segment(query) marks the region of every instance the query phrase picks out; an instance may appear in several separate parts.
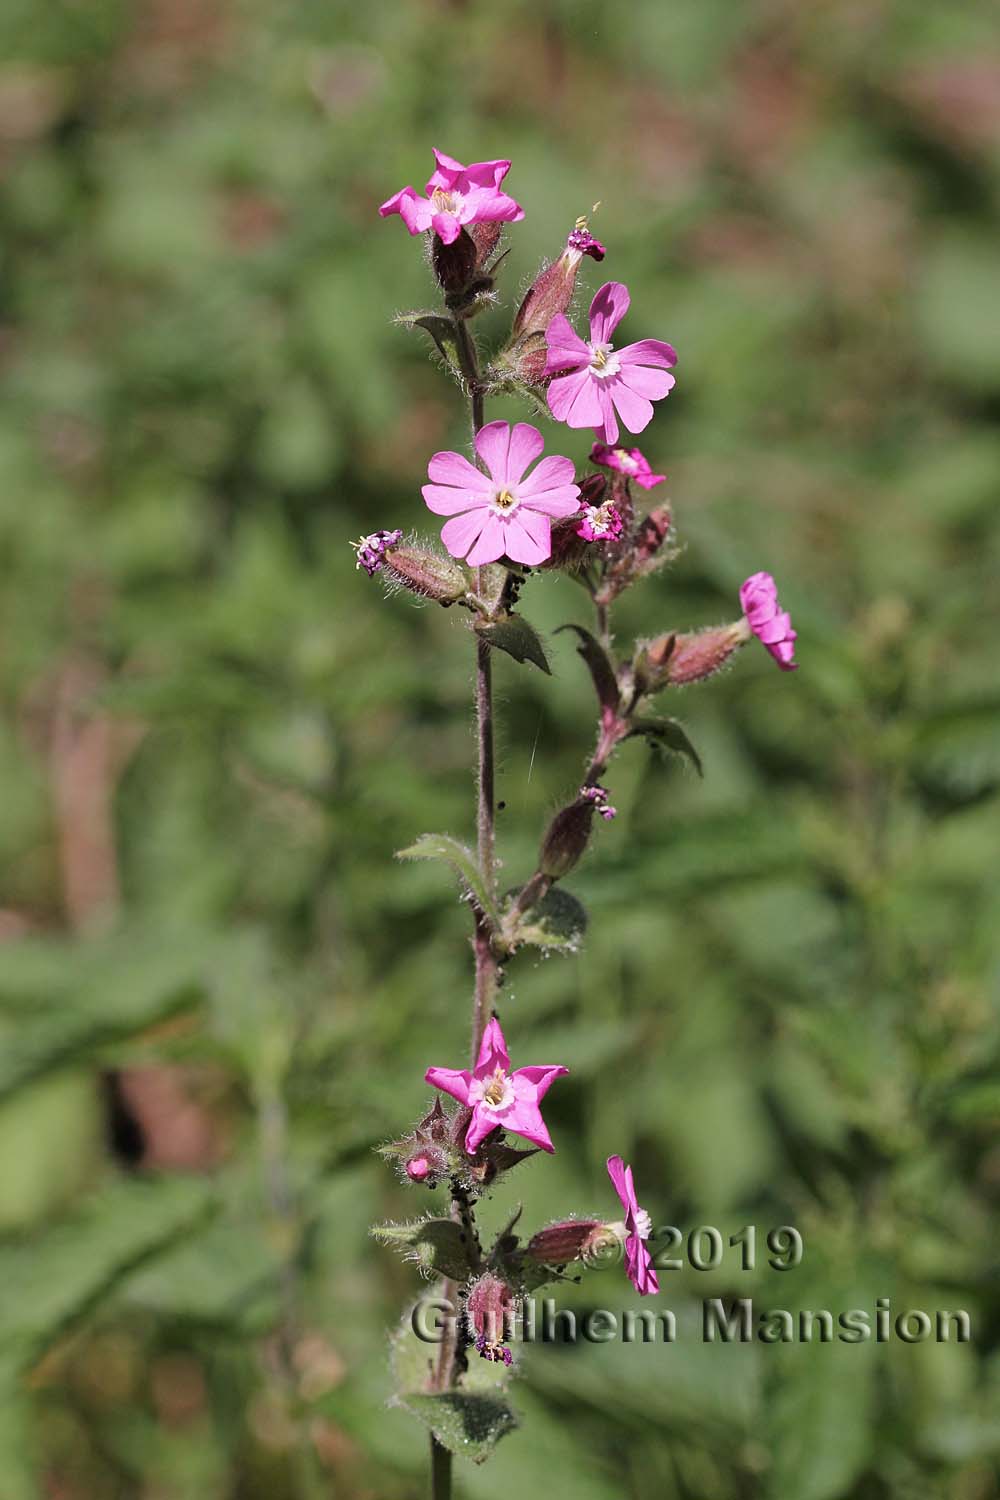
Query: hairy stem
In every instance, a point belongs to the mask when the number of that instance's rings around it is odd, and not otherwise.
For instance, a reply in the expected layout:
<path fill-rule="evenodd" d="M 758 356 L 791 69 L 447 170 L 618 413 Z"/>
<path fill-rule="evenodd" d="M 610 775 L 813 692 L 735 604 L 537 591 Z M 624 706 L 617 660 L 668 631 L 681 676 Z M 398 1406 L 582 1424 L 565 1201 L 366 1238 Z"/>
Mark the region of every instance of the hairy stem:
<path fill-rule="evenodd" d="M 477 740 L 477 855 L 483 881 L 490 898 L 495 898 L 495 764 L 491 658 L 488 643 L 477 638 L 475 697 Z M 473 914 L 473 947 L 475 962 L 475 980 L 472 1012 L 471 1065 L 474 1069 L 484 1031 L 490 1016 L 497 987 L 497 963 L 492 944 L 493 934 L 488 920 L 476 909 Z M 458 1287 L 453 1281 L 444 1282 L 444 1297 L 455 1309 L 439 1348 L 433 1387 L 438 1391 L 450 1390 L 465 1363 L 460 1346 L 460 1318 L 458 1312 Z M 462 371 L 469 395 L 473 438 L 484 423 L 484 398 L 474 343 L 464 320 L 456 318 L 454 324 Z M 432 1500 L 451 1500 L 452 1454 L 431 1434 Z M 453 1193 L 452 1215 L 466 1222 L 470 1232 L 475 1233 L 471 1206 Z M 482 592 L 481 579 L 477 569 L 477 594 Z"/>

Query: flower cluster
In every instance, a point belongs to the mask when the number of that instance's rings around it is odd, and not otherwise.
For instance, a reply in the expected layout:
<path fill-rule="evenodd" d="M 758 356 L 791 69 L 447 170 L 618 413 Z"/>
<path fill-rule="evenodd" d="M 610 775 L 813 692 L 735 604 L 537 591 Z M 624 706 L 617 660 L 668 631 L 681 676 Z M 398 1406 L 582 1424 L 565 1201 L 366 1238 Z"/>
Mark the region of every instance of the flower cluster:
<path fill-rule="evenodd" d="M 617 816 L 617 809 L 608 802 L 609 794 L 606 788 L 598 784 L 582 786 L 579 795 L 585 800 L 593 804 L 601 817 L 609 822 Z"/>

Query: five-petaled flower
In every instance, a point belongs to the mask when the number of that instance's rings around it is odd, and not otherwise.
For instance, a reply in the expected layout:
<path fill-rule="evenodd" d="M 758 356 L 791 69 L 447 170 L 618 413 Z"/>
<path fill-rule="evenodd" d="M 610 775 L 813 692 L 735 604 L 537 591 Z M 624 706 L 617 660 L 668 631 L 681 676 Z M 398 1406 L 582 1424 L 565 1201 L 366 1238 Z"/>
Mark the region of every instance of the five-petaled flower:
<path fill-rule="evenodd" d="M 524 218 L 524 210 L 499 187 L 512 164 L 507 160 L 479 162 L 467 167 L 434 148 L 436 168 L 426 185 L 427 197 L 422 197 L 409 185 L 395 194 L 379 207 L 381 217 L 399 213 L 412 236 L 432 229 L 444 244 L 452 244 L 462 232 L 463 227 L 474 223 L 504 221 L 515 222 Z"/>
<path fill-rule="evenodd" d="M 780 609 L 775 581 L 769 573 L 761 571 L 749 577 L 740 588 L 740 600 L 749 629 L 764 645 L 782 670 L 795 670 L 797 666 L 793 659 L 797 632 L 792 628 L 789 613 Z"/>
<path fill-rule="evenodd" d="M 596 293 L 590 308 L 590 342 L 580 339 L 564 314 L 555 315 L 545 332 L 548 352 L 544 375 L 553 377 L 547 391 L 552 416 L 574 428 L 595 427 L 598 438 L 605 444 L 616 445 L 619 434 L 618 417 L 631 433 L 642 432 L 653 416 L 652 401 L 666 397 L 676 381 L 667 371 L 676 363 L 677 355 L 670 344 L 649 338 L 616 350 L 610 338 L 630 306 L 630 296 L 624 284 L 609 281 Z"/>
<path fill-rule="evenodd" d="M 465 1139 L 465 1150 L 473 1156 L 479 1145 L 490 1132 L 499 1127 L 524 1137 L 550 1154 L 554 1149 L 539 1109 L 540 1102 L 555 1079 L 568 1073 L 565 1066 L 528 1066 L 512 1072 L 504 1038 L 499 1022 L 492 1017 L 484 1032 L 476 1066 L 473 1071 L 432 1067 L 427 1070 L 424 1080 L 473 1110 Z"/>
<path fill-rule="evenodd" d="M 651 1232 L 652 1225 L 649 1214 L 637 1204 L 631 1165 L 627 1167 L 618 1155 L 607 1158 L 607 1169 L 613 1185 L 625 1210 L 625 1265 L 626 1273 L 636 1290 L 643 1295 L 657 1293 L 659 1289 L 658 1279 L 645 1243 Z"/>
<path fill-rule="evenodd" d="M 590 456 L 591 462 L 619 471 L 644 489 L 649 489 L 665 480 L 666 475 L 653 473 L 649 462 L 638 448 L 613 447 L 603 443 L 594 443 Z"/>
<path fill-rule="evenodd" d="M 570 516 L 579 510 L 579 489 L 574 480 L 574 465 L 569 458 L 549 455 L 527 476 L 524 470 L 541 455 L 545 443 L 539 430 L 527 423 L 493 422 L 482 428 L 474 439 L 477 452 L 490 472 L 486 475 L 453 450 L 433 455 L 428 466 L 429 483 L 422 488 L 423 499 L 433 513 L 452 517 L 441 529 L 442 540 L 454 558 L 466 557 L 471 565 L 489 564 L 504 556 L 526 565 L 540 564 L 551 554 L 551 519 Z"/>
<path fill-rule="evenodd" d="M 600 506 L 585 505 L 576 531 L 577 535 L 588 541 L 602 541 L 617 540 L 624 532 L 624 521 L 613 500 L 606 500 Z"/>

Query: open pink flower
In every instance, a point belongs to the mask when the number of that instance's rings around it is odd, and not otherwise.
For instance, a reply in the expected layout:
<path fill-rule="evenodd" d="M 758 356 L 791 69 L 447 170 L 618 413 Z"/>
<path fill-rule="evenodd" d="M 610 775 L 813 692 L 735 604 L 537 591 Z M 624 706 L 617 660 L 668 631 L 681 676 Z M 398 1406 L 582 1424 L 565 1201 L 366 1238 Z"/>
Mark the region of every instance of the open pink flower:
<path fill-rule="evenodd" d="M 426 1071 L 425 1080 L 473 1110 L 465 1141 L 465 1149 L 470 1155 L 474 1154 L 482 1140 L 498 1126 L 524 1137 L 547 1152 L 553 1152 L 554 1148 L 539 1109 L 540 1102 L 555 1078 L 569 1073 L 564 1066 L 528 1066 L 512 1072 L 500 1023 L 492 1017 L 483 1035 L 476 1067 L 473 1072 L 432 1067 Z"/>
<path fill-rule="evenodd" d="M 549 455 L 527 476 L 524 470 L 542 453 L 544 442 L 539 430 L 529 424 L 498 421 L 485 425 L 476 436 L 475 447 L 490 473 L 484 474 L 459 453 L 447 451 L 434 454 L 428 465 L 429 484 L 422 487 L 423 498 L 432 512 L 453 517 L 443 526 L 440 537 L 454 558 L 466 557 L 471 565 L 487 564 L 503 556 L 527 565 L 543 563 L 551 554 L 551 519 L 569 516 L 579 511 L 579 488 L 574 482 L 574 465 L 569 458 Z"/>
<path fill-rule="evenodd" d="M 614 446 L 619 436 L 618 418 L 631 433 L 642 432 L 653 415 L 652 401 L 665 397 L 676 382 L 666 370 L 676 364 L 676 353 L 669 344 L 656 340 L 644 340 L 617 350 L 609 340 L 630 306 L 630 296 L 624 284 L 610 281 L 597 292 L 590 307 L 590 342 L 580 339 L 563 313 L 550 321 L 546 333 L 548 353 L 544 374 L 556 376 L 548 387 L 548 403 L 554 417 L 574 428 L 593 426 L 601 442 Z"/>
<path fill-rule="evenodd" d="M 632 1168 L 625 1166 L 620 1155 L 607 1158 L 607 1171 L 625 1210 L 626 1250 L 625 1263 L 626 1273 L 637 1291 L 643 1295 L 657 1293 L 659 1289 L 658 1279 L 649 1253 L 644 1242 L 649 1238 L 652 1226 L 649 1214 L 638 1206 L 633 1183 Z"/>
<path fill-rule="evenodd" d="M 740 600 L 749 629 L 764 645 L 783 671 L 795 670 L 797 666 L 793 659 L 797 632 L 792 628 L 789 614 L 780 609 L 775 581 L 769 573 L 761 571 L 749 577 L 740 588 Z"/>
<path fill-rule="evenodd" d="M 466 225 L 482 222 L 517 221 L 524 217 L 524 211 L 512 198 L 500 190 L 500 185 L 510 168 L 510 161 L 500 160 L 475 163 L 467 167 L 434 148 L 436 168 L 426 185 L 427 197 L 421 197 L 412 186 L 405 187 L 380 206 L 379 213 L 382 217 L 398 212 L 412 235 L 432 229 L 445 244 L 453 244 Z"/>
<path fill-rule="evenodd" d="M 590 456 L 591 462 L 619 471 L 644 489 L 649 489 L 667 479 L 665 475 L 653 473 L 648 461 L 638 448 L 612 447 L 603 443 L 594 443 Z"/>

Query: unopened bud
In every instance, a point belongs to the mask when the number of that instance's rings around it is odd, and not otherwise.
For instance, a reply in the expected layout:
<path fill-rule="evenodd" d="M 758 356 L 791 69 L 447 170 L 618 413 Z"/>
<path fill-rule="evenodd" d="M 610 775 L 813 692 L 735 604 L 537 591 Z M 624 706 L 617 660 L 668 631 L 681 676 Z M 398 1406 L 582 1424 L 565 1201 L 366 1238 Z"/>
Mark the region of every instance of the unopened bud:
<path fill-rule="evenodd" d="M 416 595 L 434 600 L 446 607 L 464 596 L 468 592 L 469 582 L 464 571 L 458 563 L 440 552 L 419 545 L 404 544 L 387 547 L 380 565 L 387 576 Z"/>
<path fill-rule="evenodd" d="M 733 654 L 749 637 L 743 621 L 690 634 L 672 634 L 662 636 L 640 647 L 634 666 L 637 681 L 642 681 L 645 691 L 652 691 L 668 685 L 683 685 L 704 680 L 718 672 Z"/>
<path fill-rule="evenodd" d="M 534 1261 L 553 1266 L 562 1265 L 581 1257 L 584 1249 L 596 1232 L 603 1229 L 601 1222 L 593 1220 L 567 1220 L 547 1226 L 535 1234 L 524 1249 L 525 1256 Z"/>
<path fill-rule="evenodd" d="M 472 224 L 467 230 L 476 248 L 476 259 L 475 268 L 478 272 L 484 268 L 498 245 L 503 229 L 503 222 L 499 220 L 490 220 Z"/>
<path fill-rule="evenodd" d="M 423 1183 L 431 1174 L 432 1168 L 427 1156 L 422 1153 L 409 1159 L 405 1164 L 405 1170 L 408 1177 L 415 1183 Z"/>
<path fill-rule="evenodd" d="M 475 272 L 479 258 L 477 246 L 471 235 L 463 228 L 452 244 L 445 244 L 437 234 L 433 235 L 431 256 L 434 273 L 439 284 L 446 293 L 460 293 L 467 288 Z"/>
<path fill-rule="evenodd" d="M 539 859 L 539 871 L 551 879 L 560 879 L 574 868 L 585 851 L 590 837 L 594 811 L 594 803 L 581 797 L 556 813 L 542 841 Z"/>

